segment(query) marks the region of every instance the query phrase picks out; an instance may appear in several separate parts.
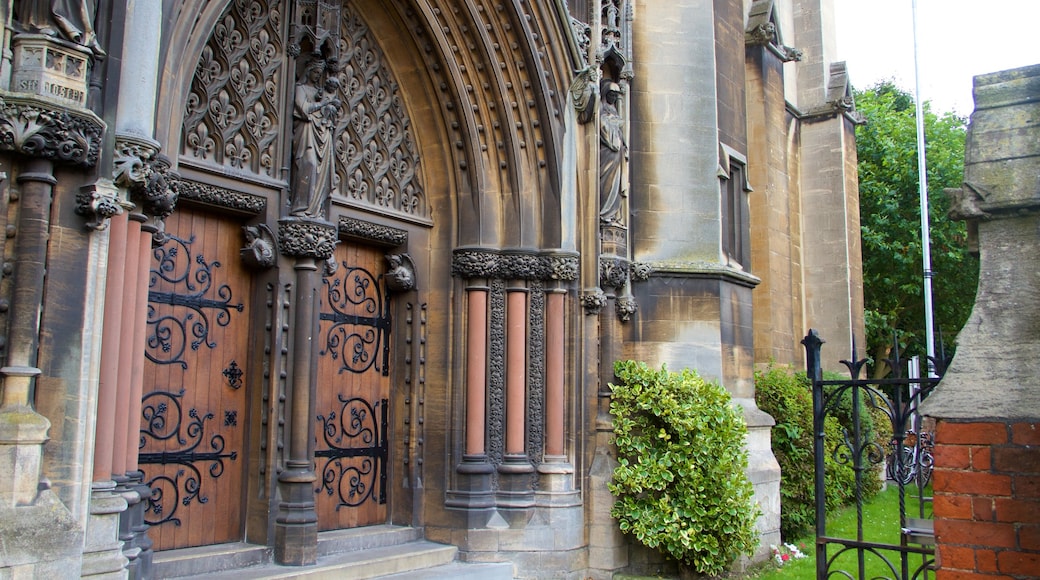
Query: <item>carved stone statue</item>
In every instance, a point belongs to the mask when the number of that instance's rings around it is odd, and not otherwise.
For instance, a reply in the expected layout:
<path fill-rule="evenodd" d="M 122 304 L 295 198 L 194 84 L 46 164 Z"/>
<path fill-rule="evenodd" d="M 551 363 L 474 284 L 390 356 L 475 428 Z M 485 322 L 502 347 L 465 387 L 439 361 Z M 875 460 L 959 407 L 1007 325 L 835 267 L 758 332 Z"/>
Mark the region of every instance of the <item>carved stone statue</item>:
<path fill-rule="evenodd" d="M 304 79 L 295 86 L 293 125 L 293 167 L 290 214 L 299 217 L 324 218 L 327 204 L 333 185 L 334 174 L 333 157 L 333 131 L 342 105 L 338 96 L 339 80 L 330 74 L 322 83 L 322 78 L 326 76 L 326 60 L 315 57 L 308 65 Z"/>
<path fill-rule="evenodd" d="M 88 48 L 98 55 L 104 54 L 94 30 L 94 20 L 97 10 L 97 0 L 16 0 L 14 19 L 18 29 L 27 32 L 56 36 Z"/>
<path fill-rule="evenodd" d="M 617 223 L 621 221 L 621 201 L 625 194 L 624 185 L 628 155 L 628 150 L 624 138 L 624 121 L 616 107 L 617 100 L 620 95 L 620 88 L 618 84 L 605 78 L 601 84 L 600 139 L 600 182 L 599 186 L 600 204 L 600 219 L 602 223 Z"/>

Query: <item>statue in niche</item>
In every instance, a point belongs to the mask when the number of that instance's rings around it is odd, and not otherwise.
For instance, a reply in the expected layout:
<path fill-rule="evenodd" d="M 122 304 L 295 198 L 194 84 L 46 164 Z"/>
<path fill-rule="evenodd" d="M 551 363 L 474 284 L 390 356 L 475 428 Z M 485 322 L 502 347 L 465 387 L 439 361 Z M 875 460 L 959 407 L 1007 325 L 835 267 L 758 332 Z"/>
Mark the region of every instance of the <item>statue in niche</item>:
<path fill-rule="evenodd" d="M 93 25 L 97 10 L 97 0 L 16 0 L 14 15 L 15 26 L 20 31 L 59 37 L 90 49 L 96 56 L 105 54 L 98 41 Z"/>
<path fill-rule="evenodd" d="M 599 185 L 600 203 L 600 219 L 603 224 L 621 224 L 621 202 L 626 193 L 624 189 L 627 170 L 628 150 L 624 138 L 624 121 L 617 108 L 617 102 L 621 93 L 620 86 L 610 79 L 604 79 L 601 84 L 600 137 L 600 181 Z"/>
<path fill-rule="evenodd" d="M 334 175 L 333 152 L 333 133 L 342 104 L 339 98 L 339 78 L 329 73 L 328 62 L 319 55 L 314 57 L 308 64 L 304 78 L 295 86 L 293 122 L 293 169 L 290 214 L 294 216 L 321 219 L 325 217 L 327 203 L 333 187 Z"/>

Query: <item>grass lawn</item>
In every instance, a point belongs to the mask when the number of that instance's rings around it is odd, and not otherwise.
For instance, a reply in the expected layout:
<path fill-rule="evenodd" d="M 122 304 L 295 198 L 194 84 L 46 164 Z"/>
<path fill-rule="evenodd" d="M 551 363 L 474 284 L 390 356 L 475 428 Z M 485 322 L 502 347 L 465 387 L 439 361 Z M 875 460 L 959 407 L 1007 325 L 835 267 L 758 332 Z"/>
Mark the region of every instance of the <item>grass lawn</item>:
<path fill-rule="evenodd" d="M 866 504 L 863 509 L 863 539 L 868 542 L 898 544 L 900 539 L 898 493 L 898 488 L 890 484 L 887 489 Z M 808 557 L 797 559 L 791 559 L 781 567 L 765 566 L 757 569 L 753 576 L 760 580 L 813 580 L 815 576 L 815 536 L 811 535 L 793 543 Z M 827 523 L 827 536 L 856 539 L 856 507 L 848 507 L 828 516 Z M 899 556 L 897 552 L 886 551 L 881 553 L 896 566 L 896 574 L 877 556 L 867 553 L 865 560 L 865 578 L 899 578 Z M 845 570 L 854 578 L 859 577 L 856 551 L 849 551 L 839 557 L 831 566 L 830 571 Z M 917 488 L 909 485 L 906 489 L 907 516 L 912 517 L 918 516 Z M 922 562 L 920 555 L 911 555 L 909 561 L 911 574 Z M 827 553 L 831 556 L 837 553 L 839 546 L 830 545 Z M 926 505 L 926 516 L 930 518 L 930 506 Z M 925 488 L 926 497 L 930 495 L 931 489 Z"/>

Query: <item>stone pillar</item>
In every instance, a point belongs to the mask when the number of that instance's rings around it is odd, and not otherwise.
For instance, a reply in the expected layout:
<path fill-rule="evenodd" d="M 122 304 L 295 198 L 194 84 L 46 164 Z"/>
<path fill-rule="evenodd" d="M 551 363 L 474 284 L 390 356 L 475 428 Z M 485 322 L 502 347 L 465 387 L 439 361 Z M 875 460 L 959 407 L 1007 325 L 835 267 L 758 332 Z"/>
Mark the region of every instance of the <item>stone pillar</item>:
<path fill-rule="evenodd" d="M 967 133 L 963 189 L 946 191 L 952 198 L 950 217 L 969 220 L 969 231 L 975 234 L 980 256 L 979 285 L 974 309 L 957 339 L 957 353 L 941 382 L 922 406 L 922 413 L 936 419 L 934 482 L 934 512 L 939 580 L 972 577 L 1034 577 L 1040 568 L 1040 440 L 1040 399 L 1035 362 L 1040 359 L 1040 285 L 1036 282 L 1040 266 L 1040 124 L 1040 65 L 974 77 L 975 107 Z"/>
<path fill-rule="evenodd" d="M 314 469 L 314 454 L 316 387 L 318 351 L 315 345 L 319 322 L 319 292 L 322 282 L 322 263 L 332 257 L 338 235 L 335 225 L 324 220 L 299 217 L 288 217 L 279 221 L 280 249 L 288 256 L 295 258 L 296 284 L 296 298 L 293 306 L 292 365 L 288 406 L 288 440 L 285 466 L 278 476 L 281 495 L 275 526 L 275 560 L 281 564 L 301 566 L 314 564 L 317 560 L 317 517 L 314 494 L 314 483 L 317 479 Z"/>
<path fill-rule="evenodd" d="M 500 475 L 499 505 L 508 508 L 530 507 L 535 502 L 530 475 L 535 471 L 526 453 L 527 417 L 527 386 L 528 292 L 522 281 L 513 281 L 506 289 L 506 339 L 505 428 L 504 455 L 502 464 L 498 467 Z"/>

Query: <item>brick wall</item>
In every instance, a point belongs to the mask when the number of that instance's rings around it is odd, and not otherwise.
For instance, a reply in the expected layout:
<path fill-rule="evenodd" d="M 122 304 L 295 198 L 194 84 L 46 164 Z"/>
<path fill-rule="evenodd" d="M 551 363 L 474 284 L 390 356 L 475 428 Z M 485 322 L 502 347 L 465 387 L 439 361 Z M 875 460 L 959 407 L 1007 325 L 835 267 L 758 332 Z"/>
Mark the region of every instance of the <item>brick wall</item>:
<path fill-rule="evenodd" d="M 1040 422 L 961 422 L 939 420 L 936 431 L 934 486 L 934 517 L 939 566 L 936 580 L 957 580 L 982 576 L 1013 579 L 1040 578 Z"/>

